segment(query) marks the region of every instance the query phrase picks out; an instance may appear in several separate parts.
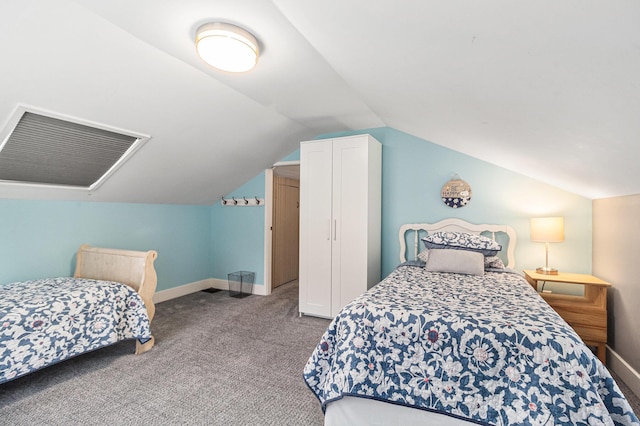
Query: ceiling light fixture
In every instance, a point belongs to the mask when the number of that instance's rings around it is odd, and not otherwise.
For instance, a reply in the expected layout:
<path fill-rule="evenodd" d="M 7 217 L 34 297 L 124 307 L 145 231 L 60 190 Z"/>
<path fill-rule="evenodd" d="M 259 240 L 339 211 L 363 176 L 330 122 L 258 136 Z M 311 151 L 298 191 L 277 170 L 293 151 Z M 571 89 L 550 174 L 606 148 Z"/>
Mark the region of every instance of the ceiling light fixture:
<path fill-rule="evenodd" d="M 243 72 L 248 71 L 256 65 L 259 52 L 257 40 L 251 33 L 237 26 L 231 24 L 219 22 L 205 24 L 199 27 L 196 32 L 196 48 L 199 55 L 205 62 L 214 67 L 221 70 L 231 72 Z"/>

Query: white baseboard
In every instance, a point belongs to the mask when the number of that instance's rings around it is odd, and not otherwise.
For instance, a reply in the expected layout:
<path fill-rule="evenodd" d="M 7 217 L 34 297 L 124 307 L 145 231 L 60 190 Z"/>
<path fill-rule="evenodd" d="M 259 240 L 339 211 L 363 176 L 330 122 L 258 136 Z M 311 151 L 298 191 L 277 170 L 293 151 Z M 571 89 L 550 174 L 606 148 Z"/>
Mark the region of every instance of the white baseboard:
<path fill-rule="evenodd" d="M 156 292 L 153 297 L 154 303 L 158 303 L 210 288 L 214 288 L 222 290 L 229 290 L 228 281 L 224 279 L 209 278 L 207 279 Z M 266 286 L 253 284 L 252 294 L 257 295 L 266 295 Z"/>
<path fill-rule="evenodd" d="M 156 292 L 153 297 L 154 303 L 159 303 L 168 300 L 176 298 L 199 291 L 209 288 L 213 287 L 212 282 L 212 278 L 203 280 L 187 284 Z"/>
<path fill-rule="evenodd" d="M 607 345 L 607 366 L 619 376 L 622 380 L 636 395 L 640 395 L 640 374 L 631 366 L 616 352 Z"/>

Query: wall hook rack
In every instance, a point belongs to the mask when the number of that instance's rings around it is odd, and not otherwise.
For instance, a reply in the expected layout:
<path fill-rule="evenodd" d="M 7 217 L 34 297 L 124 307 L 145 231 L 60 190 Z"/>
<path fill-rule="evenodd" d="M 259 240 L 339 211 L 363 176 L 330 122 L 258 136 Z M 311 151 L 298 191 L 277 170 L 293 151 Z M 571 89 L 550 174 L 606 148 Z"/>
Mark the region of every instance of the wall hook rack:
<path fill-rule="evenodd" d="M 245 196 L 239 197 L 231 197 L 231 199 L 226 198 L 223 196 L 220 201 L 223 206 L 230 206 L 234 207 L 247 206 L 249 207 L 254 206 L 264 206 L 265 202 L 263 198 L 258 198 L 257 196 L 249 197 Z"/>

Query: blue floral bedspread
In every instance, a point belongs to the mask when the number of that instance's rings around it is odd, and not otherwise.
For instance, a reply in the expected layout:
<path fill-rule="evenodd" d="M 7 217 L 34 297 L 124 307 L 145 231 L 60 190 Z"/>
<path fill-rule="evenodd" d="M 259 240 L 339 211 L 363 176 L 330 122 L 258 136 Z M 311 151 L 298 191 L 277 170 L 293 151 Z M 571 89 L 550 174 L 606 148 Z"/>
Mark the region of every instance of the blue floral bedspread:
<path fill-rule="evenodd" d="M 125 339 L 138 339 L 144 344 L 151 336 L 148 315 L 143 301 L 133 289 L 121 283 L 64 277 L 14 283 L 0 286 L 0 384 L 44 367 L 93 350 L 104 347 Z"/>
<path fill-rule="evenodd" d="M 327 403 L 345 396 L 356 396 L 375 399 L 441 413 L 481 424 L 503 425 L 512 424 L 640 424 L 628 403 L 607 370 L 566 323 L 544 301 L 522 277 L 514 273 L 489 272 L 482 276 L 429 272 L 414 266 L 401 266 L 380 283 L 345 307 L 330 324 L 304 369 L 304 378 L 325 409 Z"/>

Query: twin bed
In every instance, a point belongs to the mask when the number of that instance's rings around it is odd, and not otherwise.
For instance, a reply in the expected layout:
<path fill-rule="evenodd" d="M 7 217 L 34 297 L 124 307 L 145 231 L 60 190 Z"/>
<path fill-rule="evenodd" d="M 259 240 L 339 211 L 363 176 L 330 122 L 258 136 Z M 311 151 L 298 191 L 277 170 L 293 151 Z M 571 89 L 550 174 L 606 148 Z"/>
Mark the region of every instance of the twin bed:
<path fill-rule="evenodd" d="M 155 308 L 152 298 L 157 284 L 157 277 L 153 264 L 157 256 L 155 250 L 146 252 L 100 248 L 83 245 L 78 250 L 74 277 L 44 279 L 0 285 L 0 384 L 80 354 L 95 350 L 126 339 L 136 339 L 136 355 L 145 352 L 153 347 L 154 339 L 150 331 L 150 323 L 154 316 Z"/>
<path fill-rule="evenodd" d="M 462 424 L 639 424 L 637 418 L 607 370 L 567 323 L 552 310 L 520 274 L 513 272 L 516 234 L 509 226 L 473 225 L 460 220 L 450 219 L 433 224 L 403 226 L 400 233 L 401 265 L 380 283 L 348 304 L 333 320 L 304 368 L 304 379 L 321 402 L 327 425 Z M 409 261 L 405 258 L 407 246 L 414 249 Z M 421 250 L 423 241 L 430 250 Z M 406 232 L 414 233 L 408 242 Z M 474 237 L 481 234 L 489 238 Z"/>
<path fill-rule="evenodd" d="M 448 220 L 433 224 L 403 226 L 400 233 L 401 265 L 380 283 L 351 302 L 332 321 L 304 368 L 304 379 L 323 405 L 326 425 L 461 424 L 640 424 L 636 416 L 605 367 L 570 328 L 519 274 L 513 272 L 516 234 L 509 226 L 474 225 L 458 220 Z M 74 278 L 46 279 L 0 286 L 0 384 L 72 357 L 126 339 L 136 339 L 136 353 L 144 353 L 155 344 L 149 326 L 155 310 L 152 299 L 157 280 L 153 263 L 158 253 L 95 248 L 84 245 L 78 251 Z M 406 261 L 407 246 L 414 250 Z M 421 250 L 423 238 L 430 250 Z M 471 238 L 481 233 L 491 238 Z M 408 244 L 406 232 L 414 233 Z M 504 246 L 494 254 L 495 245 Z"/>

